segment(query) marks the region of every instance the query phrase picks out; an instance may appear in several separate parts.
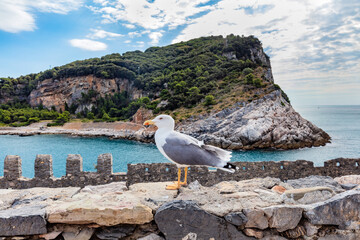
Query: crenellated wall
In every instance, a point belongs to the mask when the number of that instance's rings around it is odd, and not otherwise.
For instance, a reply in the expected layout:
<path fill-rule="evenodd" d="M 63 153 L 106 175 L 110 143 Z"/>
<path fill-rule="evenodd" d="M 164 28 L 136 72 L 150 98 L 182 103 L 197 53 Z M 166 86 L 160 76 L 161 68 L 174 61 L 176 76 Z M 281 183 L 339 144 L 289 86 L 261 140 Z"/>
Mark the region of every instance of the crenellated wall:
<path fill-rule="evenodd" d="M 112 182 L 125 181 L 128 186 L 135 183 L 144 182 L 149 182 L 172 181 L 176 179 L 177 173 L 177 168 L 174 164 L 168 163 L 136 164 L 128 164 L 128 169 L 127 173 L 114 173 L 112 168 L 113 162 L 112 155 L 108 153 L 97 156 L 97 172 L 83 172 L 83 161 L 81 155 L 77 154 L 69 154 L 66 161 L 66 175 L 59 178 L 53 177 L 52 159 L 52 155 L 37 155 L 35 161 L 35 176 L 33 179 L 22 177 L 22 162 L 20 157 L 16 155 L 7 155 L 4 162 L 4 176 L 0 178 L 0 188 L 9 188 L 20 189 L 36 187 L 64 187 L 73 186 L 82 187 L 88 185 L 95 185 L 104 184 Z M 232 162 L 240 169 L 233 174 L 219 170 L 210 170 L 206 167 L 189 167 L 188 182 L 198 180 L 203 186 L 210 186 L 222 181 L 236 180 L 235 181 L 260 177 L 274 177 L 283 180 L 300 178 L 312 175 L 316 175 L 336 177 L 344 175 L 360 174 L 360 158 L 354 159 L 340 158 L 326 161 L 323 167 L 314 167 L 313 162 L 302 160 L 273 162 L 275 161 L 259 162 Z"/>

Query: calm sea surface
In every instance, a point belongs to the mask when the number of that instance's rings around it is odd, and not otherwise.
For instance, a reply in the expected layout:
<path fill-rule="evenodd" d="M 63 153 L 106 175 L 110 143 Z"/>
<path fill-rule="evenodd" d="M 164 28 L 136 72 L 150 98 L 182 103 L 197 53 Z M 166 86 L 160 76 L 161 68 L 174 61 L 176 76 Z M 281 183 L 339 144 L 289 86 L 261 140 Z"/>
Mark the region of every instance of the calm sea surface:
<path fill-rule="evenodd" d="M 159 152 L 154 144 L 147 144 L 124 140 L 112 140 L 105 138 L 89 138 L 75 137 L 63 135 L 37 135 L 28 137 L 10 136 L 0 136 L 0 176 L 3 176 L 3 162 L 6 155 L 19 155 L 22 159 L 22 164 L 23 176 L 30 177 L 34 177 L 34 161 L 37 154 L 52 154 L 53 160 L 54 176 L 59 177 L 65 174 L 66 157 L 69 153 L 82 155 L 84 171 L 95 171 L 94 167 L 97 161 L 97 156 L 102 153 L 112 153 L 114 165 L 114 172 L 122 172 L 127 170 L 127 163 L 143 163 L 168 162 Z M 353 158 L 360 158 L 360 106 L 300 106 L 295 108 L 304 118 L 309 120 L 319 127 L 326 131 L 332 138 L 332 143 L 322 147 L 297 150 L 275 151 L 271 150 L 241 151 L 234 151 L 232 161 L 275 161 L 304 159 L 313 161 L 318 166 L 322 166 L 324 161 L 338 157 Z"/>

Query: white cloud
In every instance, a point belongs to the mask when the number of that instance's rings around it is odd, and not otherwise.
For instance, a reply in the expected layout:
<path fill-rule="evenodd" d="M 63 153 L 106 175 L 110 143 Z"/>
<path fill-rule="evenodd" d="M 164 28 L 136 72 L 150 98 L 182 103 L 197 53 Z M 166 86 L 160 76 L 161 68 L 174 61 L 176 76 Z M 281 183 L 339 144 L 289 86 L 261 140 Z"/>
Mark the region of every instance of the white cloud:
<path fill-rule="evenodd" d="M 164 34 L 160 31 L 161 32 L 151 32 L 149 35 L 149 37 L 151 40 L 150 44 L 153 45 L 159 44 L 158 43 L 160 39 L 163 35 Z"/>
<path fill-rule="evenodd" d="M 90 9 L 96 13 L 102 14 L 105 23 L 121 21 L 125 21 L 133 25 L 137 25 L 147 29 L 158 29 L 167 26 L 171 29 L 175 28 L 180 25 L 188 23 L 191 21 L 190 17 L 210 9 L 213 7 L 207 6 L 198 6 L 202 4 L 209 2 L 209 0 L 155 0 L 152 2 L 145 0 L 139 0 L 135 1 L 131 0 L 120 0 L 113 4 L 109 3 L 104 5 L 101 7 L 91 6 Z"/>
<path fill-rule="evenodd" d="M 173 43 L 183 41 L 202 36 L 217 35 L 227 35 L 231 33 L 241 35 L 254 35 L 261 40 L 266 51 L 270 53 L 275 81 L 285 89 L 296 89 L 300 86 L 307 89 L 311 89 L 316 85 L 328 88 L 341 85 L 345 80 L 349 80 L 348 89 L 352 88 L 354 84 L 360 85 L 360 70 L 359 51 L 355 51 L 360 48 L 360 6 L 356 0 L 350 0 L 345 3 L 337 0 L 301 1 L 278 0 L 254 1 L 223 0 L 214 5 L 214 9 L 207 14 L 194 19 L 191 24 L 187 25 L 173 41 Z M 324 82 L 331 85 L 323 85 Z"/>
<path fill-rule="evenodd" d="M 15 1 L 8 1 L 4 0 L 6 1 L 0 1 L 0 30 L 2 30 L 8 32 L 14 33 L 22 31 L 31 31 L 35 29 L 36 25 L 35 26 L 35 21 L 32 15 L 27 12 L 27 7 L 22 5 L 18 6 L 17 6 Z"/>
<path fill-rule="evenodd" d="M 105 38 L 110 39 L 116 37 L 123 37 L 124 35 L 116 33 L 108 32 L 101 29 L 90 29 L 91 33 L 86 36 L 87 38 L 96 39 L 101 39 Z"/>
<path fill-rule="evenodd" d="M 72 46 L 86 50 L 93 51 L 100 51 L 105 50 L 107 49 L 107 45 L 105 43 L 88 39 L 73 39 L 69 41 Z"/>
<path fill-rule="evenodd" d="M 128 43 L 127 44 L 132 42 L 130 40 L 126 40 L 125 42 L 124 40 L 124 43 Z"/>
<path fill-rule="evenodd" d="M 137 27 L 133 24 L 121 24 L 124 26 L 129 29 L 134 29 Z"/>
<path fill-rule="evenodd" d="M 36 29 L 35 18 L 34 12 L 45 12 L 61 14 L 65 14 L 70 11 L 78 9 L 82 5 L 83 1 L 81 0 L 39 0 L 35 1 L 29 0 L 0 0 L 0 30 L 8 32 L 15 33 L 23 31 L 32 31 Z"/>

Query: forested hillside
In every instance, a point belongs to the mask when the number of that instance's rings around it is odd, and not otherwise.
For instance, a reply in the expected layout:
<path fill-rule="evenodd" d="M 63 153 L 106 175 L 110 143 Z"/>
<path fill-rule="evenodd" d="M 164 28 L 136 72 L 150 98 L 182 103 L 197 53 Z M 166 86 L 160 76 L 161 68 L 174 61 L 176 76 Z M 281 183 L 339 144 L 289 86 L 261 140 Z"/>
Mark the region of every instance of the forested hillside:
<path fill-rule="evenodd" d="M 240 100 L 251 101 L 256 98 L 279 87 L 273 83 L 269 58 L 264 53 L 259 40 L 253 36 L 245 37 L 230 35 L 225 38 L 221 36 L 204 37 L 163 47 L 151 47 L 144 52 L 140 51 L 127 52 L 123 54 L 116 53 L 97 58 L 77 61 L 35 74 L 31 74 L 17 78 L 0 78 L 0 109 L 0 121 L 6 123 L 17 122 L 28 122 L 30 118 L 36 118 L 31 120 L 60 118 L 59 114 L 64 111 L 76 114 L 78 118 L 100 119 L 108 121 L 129 119 L 142 106 L 152 110 L 156 113 L 163 112 L 171 113 L 174 117 L 183 118 L 206 111 L 228 107 Z M 46 87 L 51 88 L 51 84 L 57 84 L 62 81 L 74 81 L 83 76 L 93 76 L 95 80 L 104 82 L 116 79 L 117 84 L 124 79 L 130 82 L 131 87 L 141 92 L 141 97 L 132 96 L 130 92 L 113 89 L 101 95 L 95 88 L 77 89 L 81 94 L 69 93 L 72 99 L 63 99 L 64 105 L 55 105 L 51 106 L 47 103 L 31 100 L 34 94 L 40 100 L 45 91 L 37 91 L 40 85 L 46 82 Z M 29 113 L 34 107 L 40 114 L 12 114 L 25 107 Z M 52 110 L 48 117 L 43 113 L 46 109 Z M 30 106 L 33 101 L 39 104 Z M 26 118 L 19 119 L 20 115 Z"/>

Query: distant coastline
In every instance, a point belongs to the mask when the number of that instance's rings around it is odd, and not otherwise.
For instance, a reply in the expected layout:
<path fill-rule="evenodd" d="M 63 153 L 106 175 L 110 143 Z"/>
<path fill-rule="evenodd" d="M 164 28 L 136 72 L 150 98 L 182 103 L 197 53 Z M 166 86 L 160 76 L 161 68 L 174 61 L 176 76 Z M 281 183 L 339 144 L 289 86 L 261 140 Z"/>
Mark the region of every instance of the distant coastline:
<path fill-rule="evenodd" d="M 134 140 L 142 142 L 152 142 L 152 137 L 154 133 L 154 129 L 152 128 L 147 129 L 140 124 L 128 122 L 84 122 L 76 121 L 67 123 L 63 126 L 53 127 L 47 127 L 47 123 L 51 121 L 41 121 L 43 122 L 34 123 L 28 126 L 22 127 L 0 127 L 0 135 L 10 135 L 29 136 L 43 134 L 63 134 L 86 137 L 107 137 L 115 139 L 123 139 Z"/>

